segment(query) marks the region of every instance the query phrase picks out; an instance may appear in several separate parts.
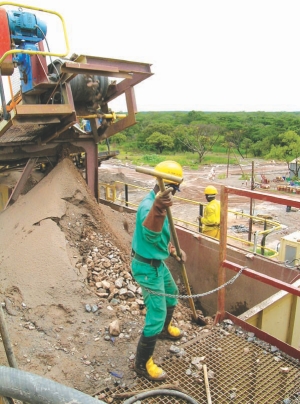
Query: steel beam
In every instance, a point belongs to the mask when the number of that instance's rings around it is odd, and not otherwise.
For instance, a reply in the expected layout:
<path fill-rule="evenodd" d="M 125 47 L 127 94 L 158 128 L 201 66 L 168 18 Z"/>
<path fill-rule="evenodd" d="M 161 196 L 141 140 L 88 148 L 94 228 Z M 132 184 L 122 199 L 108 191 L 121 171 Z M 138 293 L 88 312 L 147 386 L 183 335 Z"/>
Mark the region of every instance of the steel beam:
<path fill-rule="evenodd" d="M 137 109 L 134 88 L 130 87 L 125 90 L 126 101 L 128 112 L 128 116 L 114 123 L 108 127 L 104 133 L 100 136 L 99 137 L 99 141 L 106 139 L 121 131 L 122 131 L 127 128 L 134 125 L 136 122 L 136 118 L 135 113 L 136 115 Z"/>
<path fill-rule="evenodd" d="M 251 278 L 262 282 L 269 285 L 288 292 L 299 297 L 300 297 L 300 290 L 299 288 L 282 281 L 276 279 L 267 275 L 258 272 L 248 268 L 244 268 L 243 266 L 239 265 L 227 260 L 223 260 L 223 266 L 236 272 L 239 272 L 243 267 L 242 274 Z"/>
<path fill-rule="evenodd" d="M 224 189 L 225 193 L 238 195 L 241 196 L 259 200 L 266 201 L 278 204 L 285 205 L 294 206 L 292 207 L 300 208 L 300 201 L 298 200 L 293 200 L 289 198 L 284 197 L 270 194 L 266 194 L 262 192 L 247 190 L 231 187 L 226 186 Z"/>
<path fill-rule="evenodd" d="M 25 167 L 21 176 L 13 190 L 13 191 L 10 196 L 4 209 L 5 209 L 16 201 L 24 188 L 29 176 L 30 176 L 31 172 L 34 167 L 36 163 L 37 159 L 29 159 Z"/>
<path fill-rule="evenodd" d="M 98 201 L 98 146 L 93 140 L 89 141 L 72 141 L 72 145 L 82 147 L 86 153 L 86 157 L 85 161 L 86 165 L 86 180 L 87 184 L 96 200 Z"/>

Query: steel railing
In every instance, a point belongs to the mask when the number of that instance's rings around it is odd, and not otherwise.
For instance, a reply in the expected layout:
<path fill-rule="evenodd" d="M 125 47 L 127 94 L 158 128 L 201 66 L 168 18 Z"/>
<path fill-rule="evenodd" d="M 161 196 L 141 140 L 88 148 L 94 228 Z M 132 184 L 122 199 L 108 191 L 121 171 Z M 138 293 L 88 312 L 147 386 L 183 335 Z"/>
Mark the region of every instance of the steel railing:
<path fill-rule="evenodd" d="M 263 230 L 252 231 L 253 237 L 253 241 L 244 239 L 236 234 L 232 235 L 227 232 L 227 237 L 234 242 L 240 243 L 248 248 L 254 253 L 268 256 L 274 258 L 278 255 L 278 251 L 271 248 L 266 245 L 267 236 L 275 232 L 284 229 L 283 225 L 275 221 L 257 216 L 253 216 L 243 212 L 229 209 L 227 212 L 241 218 L 252 220 L 252 222 L 263 224 L 264 228 Z M 104 183 L 99 183 L 99 195 L 101 195 L 101 188 L 104 188 L 104 199 L 113 203 L 118 203 L 123 204 L 127 207 L 137 208 L 143 196 L 152 189 L 131 184 L 121 181 L 116 181 L 112 184 Z M 176 213 L 173 220 L 178 224 L 182 225 L 187 228 L 191 228 L 197 232 L 201 232 L 198 220 L 194 222 L 176 216 Z M 184 203 L 200 207 L 199 208 L 199 215 L 201 211 L 201 208 L 207 205 L 201 202 L 176 196 L 175 194 L 174 199 Z M 129 201 L 129 188 L 137 189 L 146 192 L 143 193 L 141 198 L 133 197 L 134 201 Z M 245 233 L 249 234 L 249 228 L 245 228 Z M 124 199 L 122 196 L 124 192 Z"/>

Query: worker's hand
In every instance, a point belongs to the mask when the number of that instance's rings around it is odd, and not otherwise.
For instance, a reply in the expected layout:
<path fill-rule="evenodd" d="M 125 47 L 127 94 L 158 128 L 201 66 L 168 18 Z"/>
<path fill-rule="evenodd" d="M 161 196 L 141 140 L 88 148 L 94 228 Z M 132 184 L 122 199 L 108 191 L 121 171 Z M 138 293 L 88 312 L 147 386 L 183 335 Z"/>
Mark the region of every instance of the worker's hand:
<path fill-rule="evenodd" d="M 180 262 L 184 262 L 185 263 L 187 259 L 186 253 L 181 249 L 181 257 L 176 257 L 176 260 Z"/>
<path fill-rule="evenodd" d="M 153 203 L 152 207 L 143 223 L 143 226 L 148 229 L 155 232 L 161 232 L 166 215 L 167 217 L 167 212 L 166 208 L 172 205 L 172 187 L 162 192 L 158 192 Z"/>
<path fill-rule="evenodd" d="M 180 252 L 181 250 L 180 256 L 177 255 L 175 246 L 170 243 L 169 244 L 169 250 L 170 256 L 171 256 L 177 260 L 179 262 L 186 262 L 186 254 L 181 248 Z"/>
<path fill-rule="evenodd" d="M 201 222 L 202 216 L 200 214 L 197 218 L 197 220 Z"/>
<path fill-rule="evenodd" d="M 172 193 L 173 189 L 172 188 L 168 188 L 162 192 L 158 192 L 155 199 L 154 204 L 157 207 L 161 210 L 165 210 L 168 207 L 172 206 L 173 203 L 172 198 Z"/>

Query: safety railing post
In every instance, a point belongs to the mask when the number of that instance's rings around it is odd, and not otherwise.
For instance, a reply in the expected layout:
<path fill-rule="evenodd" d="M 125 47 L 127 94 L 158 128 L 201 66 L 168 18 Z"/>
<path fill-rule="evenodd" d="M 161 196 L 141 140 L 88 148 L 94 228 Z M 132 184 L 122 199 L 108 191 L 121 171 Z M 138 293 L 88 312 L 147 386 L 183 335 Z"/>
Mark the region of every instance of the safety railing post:
<path fill-rule="evenodd" d="M 125 184 L 125 206 L 128 207 L 129 198 L 128 197 L 128 186 L 129 185 Z"/>
<path fill-rule="evenodd" d="M 255 231 L 254 233 L 254 237 L 253 252 L 255 253 L 257 252 L 258 236 L 258 231 Z"/>
<path fill-rule="evenodd" d="M 199 214 L 202 218 L 203 214 L 203 205 L 201 204 L 199 204 Z M 199 233 L 202 233 L 202 229 L 201 218 L 199 220 Z"/>
<path fill-rule="evenodd" d="M 265 250 L 264 246 L 265 248 L 266 238 L 266 234 L 264 234 L 261 241 L 261 255 L 265 256 L 263 255 L 265 255 Z M 264 231 L 267 230 L 267 222 L 265 219 L 264 224 Z"/>
<path fill-rule="evenodd" d="M 227 240 L 227 232 L 228 210 L 228 194 L 225 187 L 221 186 L 220 204 L 221 208 L 220 227 L 219 255 L 218 285 L 218 286 L 223 285 L 226 281 L 226 270 L 223 264 L 226 258 Z M 221 288 L 218 292 L 218 314 L 215 321 L 222 321 L 224 317 L 225 313 L 225 288 Z"/>

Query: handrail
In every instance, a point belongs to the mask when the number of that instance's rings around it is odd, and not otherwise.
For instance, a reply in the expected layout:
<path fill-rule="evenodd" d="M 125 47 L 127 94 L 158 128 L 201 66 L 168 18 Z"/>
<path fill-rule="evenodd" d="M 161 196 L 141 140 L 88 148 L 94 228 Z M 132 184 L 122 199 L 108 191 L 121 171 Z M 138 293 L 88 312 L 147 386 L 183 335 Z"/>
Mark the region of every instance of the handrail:
<path fill-rule="evenodd" d="M 0 59 L 0 67 L 1 69 L 1 65 L 8 55 L 18 53 L 33 55 L 52 56 L 63 57 L 67 56 L 70 50 L 69 48 L 69 44 L 65 23 L 63 17 L 57 12 L 46 9 L 39 8 L 32 6 L 24 5 L 19 3 L 9 2 L 0 2 L 0 7 L 3 5 L 9 5 L 39 11 L 44 12 L 58 16 L 61 20 L 63 29 L 66 48 L 66 52 L 64 53 L 58 53 L 42 51 L 36 51 L 20 49 L 13 49 L 5 52 L 1 58 Z"/>
<path fill-rule="evenodd" d="M 228 212 L 232 213 L 237 216 L 240 216 L 250 218 L 260 222 L 264 222 L 268 225 L 273 226 L 269 229 L 266 229 L 254 232 L 254 242 L 247 240 L 228 234 L 227 235 L 228 238 L 247 244 L 249 246 L 253 246 L 254 253 L 257 253 L 257 241 L 259 236 L 261 236 L 265 239 L 267 235 L 282 228 L 282 226 L 280 223 L 267 219 L 261 218 L 257 216 L 252 216 L 246 213 L 228 209 Z M 147 191 L 151 191 L 151 188 L 143 187 L 137 185 L 129 184 L 125 182 L 121 181 L 114 181 L 114 184 L 100 183 L 99 182 L 99 186 L 114 188 L 116 190 L 115 184 L 121 184 L 135 188 Z M 175 199 L 193 204 L 198 206 L 200 205 L 204 206 L 207 204 L 185 198 L 180 197 L 175 194 L 174 199 Z M 126 205 L 130 205 L 134 207 L 138 207 L 138 204 L 118 197 L 115 191 L 115 196 L 112 201 L 114 202 L 115 200 L 126 203 Z M 194 227 L 198 229 L 198 224 L 194 223 L 188 221 L 174 216 L 173 218 L 178 222 L 183 223 L 189 226 Z M 278 256 L 278 251 L 272 249 L 262 244 L 260 248 L 270 252 L 273 258 Z"/>
<path fill-rule="evenodd" d="M 300 208 L 300 201 L 287 199 L 283 197 L 266 194 L 255 191 L 246 191 L 241 189 L 224 186 L 221 186 L 220 198 L 222 207 L 228 207 L 228 194 L 232 193 L 236 195 L 248 197 L 254 199 L 263 200 L 283 205 L 287 205 L 287 201 L 290 206 L 296 207 Z M 226 230 L 227 226 L 227 216 L 223 209 L 221 212 L 220 243 L 219 256 L 219 262 L 218 285 L 225 283 L 223 281 L 226 277 L 226 269 L 230 269 L 237 272 L 242 268 L 239 264 L 232 262 L 227 259 L 227 252 L 226 248 L 227 240 L 227 234 Z M 287 283 L 246 267 L 243 270 L 243 274 L 261 282 L 277 288 L 281 290 L 284 290 L 296 296 L 300 297 L 300 289 Z M 226 314 L 225 309 L 225 290 L 224 288 L 218 292 L 218 312 L 215 321 L 221 321 L 224 319 Z"/>

